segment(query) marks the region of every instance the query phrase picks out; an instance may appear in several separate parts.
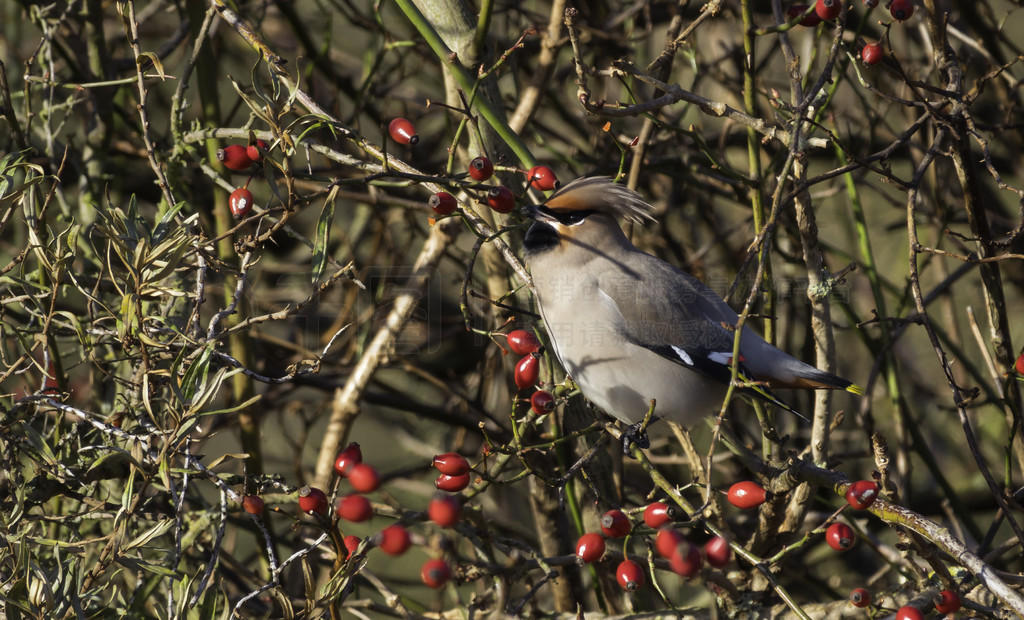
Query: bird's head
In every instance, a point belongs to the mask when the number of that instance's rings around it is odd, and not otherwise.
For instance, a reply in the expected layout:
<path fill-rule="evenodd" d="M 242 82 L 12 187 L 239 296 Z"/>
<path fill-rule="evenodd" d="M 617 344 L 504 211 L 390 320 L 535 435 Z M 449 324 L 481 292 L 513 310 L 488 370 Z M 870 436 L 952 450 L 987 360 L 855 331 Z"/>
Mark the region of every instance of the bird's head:
<path fill-rule="evenodd" d="M 567 250 L 573 247 L 600 248 L 608 244 L 628 243 L 617 222 L 620 217 L 636 223 L 642 223 L 655 220 L 650 214 L 652 207 L 635 192 L 607 177 L 584 177 L 568 183 L 541 204 L 525 207 L 521 210 L 524 216 L 534 220 L 524 240 L 524 247 L 528 256 L 556 250 Z"/>

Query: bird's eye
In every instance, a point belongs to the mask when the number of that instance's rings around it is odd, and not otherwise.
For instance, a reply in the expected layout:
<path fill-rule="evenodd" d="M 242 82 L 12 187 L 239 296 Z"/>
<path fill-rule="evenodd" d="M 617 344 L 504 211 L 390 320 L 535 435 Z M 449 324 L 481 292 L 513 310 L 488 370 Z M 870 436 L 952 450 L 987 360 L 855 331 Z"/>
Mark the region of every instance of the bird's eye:
<path fill-rule="evenodd" d="M 581 211 L 576 211 L 560 213 L 556 216 L 561 224 L 567 226 L 575 226 L 584 222 L 586 218 L 593 214 L 594 210 L 583 210 Z"/>

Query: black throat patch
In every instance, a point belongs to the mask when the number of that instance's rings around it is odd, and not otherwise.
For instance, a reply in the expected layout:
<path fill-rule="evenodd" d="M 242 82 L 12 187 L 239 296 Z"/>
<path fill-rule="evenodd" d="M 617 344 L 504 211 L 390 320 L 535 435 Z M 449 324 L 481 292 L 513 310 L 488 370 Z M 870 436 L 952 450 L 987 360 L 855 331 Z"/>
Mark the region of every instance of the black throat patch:
<path fill-rule="evenodd" d="M 558 234 L 554 227 L 548 223 L 541 221 L 535 221 L 530 227 L 525 235 L 523 243 L 524 251 L 528 254 L 537 254 L 551 250 L 558 246 L 560 241 Z"/>

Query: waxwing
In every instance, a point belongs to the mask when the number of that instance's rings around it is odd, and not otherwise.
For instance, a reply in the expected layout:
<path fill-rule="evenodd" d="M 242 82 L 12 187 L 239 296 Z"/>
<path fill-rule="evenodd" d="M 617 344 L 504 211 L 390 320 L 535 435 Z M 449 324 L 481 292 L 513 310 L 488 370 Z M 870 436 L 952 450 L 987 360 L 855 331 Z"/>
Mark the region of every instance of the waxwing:
<path fill-rule="evenodd" d="M 580 178 L 566 185 L 541 204 L 523 208 L 524 216 L 534 220 L 524 238 L 524 255 L 533 280 L 537 302 L 556 356 L 587 399 L 615 418 L 632 425 L 643 421 L 651 399 L 656 399 L 655 415 L 687 426 L 719 410 L 731 377 L 731 362 L 738 315 L 720 297 L 693 276 L 633 246 L 620 228 L 616 218 L 624 218 L 638 224 L 653 220 L 650 207 L 638 194 L 604 177 Z M 745 326 L 740 340 L 739 380 L 755 384 L 740 391 L 794 411 L 771 392 L 771 388 L 784 387 L 841 389 L 861 395 L 860 386 L 800 361 L 773 346 Z"/>

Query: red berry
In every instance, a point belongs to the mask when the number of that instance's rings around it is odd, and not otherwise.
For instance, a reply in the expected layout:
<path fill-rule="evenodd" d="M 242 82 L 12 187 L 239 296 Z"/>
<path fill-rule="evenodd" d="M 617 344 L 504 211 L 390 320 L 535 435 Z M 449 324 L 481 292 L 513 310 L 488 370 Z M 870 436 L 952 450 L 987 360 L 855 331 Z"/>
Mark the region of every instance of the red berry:
<path fill-rule="evenodd" d="M 251 210 L 253 203 L 253 194 L 246 188 L 237 188 L 231 194 L 229 198 L 229 205 L 231 213 L 235 218 L 240 219 L 248 215 Z"/>
<path fill-rule="evenodd" d="M 815 11 L 811 11 L 798 23 L 802 26 L 809 27 L 814 27 L 818 25 L 821 20 Z M 806 13 L 810 7 L 806 4 L 795 4 L 789 8 L 788 13 L 789 19 L 794 19 Z"/>
<path fill-rule="evenodd" d="M 914 6 L 911 0 L 893 0 L 888 7 L 893 18 L 899 21 L 904 21 L 910 18 L 914 11 Z"/>
<path fill-rule="evenodd" d="M 430 501 L 427 511 L 428 517 L 435 523 L 441 527 L 445 528 L 449 528 L 457 523 L 461 515 L 461 504 L 454 496 L 436 496 Z"/>
<path fill-rule="evenodd" d="M 923 620 L 924 617 L 921 611 L 912 606 L 905 606 L 898 609 L 894 620 Z"/>
<path fill-rule="evenodd" d="M 258 163 L 262 161 L 263 155 L 269 148 L 269 145 L 265 140 L 259 139 L 253 144 L 248 145 L 246 152 L 248 156 L 253 162 Z"/>
<path fill-rule="evenodd" d="M 536 384 L 539 379 L 539 359 L 535 355 L 531 354 L 522 358 L 515 368 L 514 379 L 516 386 L 520 389 L 525 389 Z"/>
<path fill-rule="evenodd" d="M 577 563 L 581 565 L 594 562 L 598 560 L 603 556 L 606 547 L 604 538 L 598 533 L 591 532 L 583 535 L 579 538 L 576 547 Z"/>
<path fill-rule="evenodd" d="M 262 513 L 265 506 L 264 500 L 258 496 L 250 495 L 245 495 L 242 500 L 242 507 L 248 513 L 256 515 Z"/>
<path fill-rule="evenodd" d="M 549 392 L 541 390 L 531 395 L 530 401 L 532 410 L 538 415 L 544 415 L 549 413 L 555 409 L 555 400 L 553 395 Z"/>
<path fill-rule="evenodd" d="M 826 539 L 829 545 L 834 549 L 838 551 L 846 551 L 853 547 L 856 540 L 855 532 L 848 524 L 836 522 L 830 525 L 826 531 Z"/>
<path fill-rule="evenodd" d="M 380 479 L 378 472 L 373 466 L 363 463 L 355 463 L 348 471 L 348 479 L 354 490 L 360 493 L 369 493 L 374 491 L 379 487 Z"/>
<path fill-rule="evenodd" d="M 466 474 L 470 471 L 470 467 L 466 458 L 456 453 L 450 452 L 434 456 L 432 463 L 433 467 L 443 474 L 451 476 L 456 476 Z"/>
<path fill-rule="evenodd" d="M 767 492 L 759 485 L 752 481 L 741 481 L 731 486 L 728 492 L 728 501 L 738 508 L 744 509 L 748 509 L 756 507 L 762 504 L 767 500 L 768 496 Z"/>
<path fill-rule="evenodd" d="M 850 595 L 850 602 L 856 607 L 861 608 L 869 606 L 871 602 L 871 594 L 865 588 L 855 588 Z"/>
<path fill-rule="evenodd" d="M 541 343 L 533 333 L 525 330 L 514 330 L 507 334 L 507 343 L 512 352 L 518 355 L 525 355 L 539 351 L 541 347 Z"/>
<path fill-rule="evenodd" d="M 471 161 L 468 170 L 470 177 L 477 181 L 485 181 L 493 175 L 493 165 L 487 157 L 483 156 L 478 156 Z"/>
<path fill-rule="evenodd" d="M 883 51 L 881 45 L 876 42 L 866 44 L 862 49 L 861 54 L 863 62 L 868 65 L 874 65 L 880 63 L 883 57 Z"/>
<path fill-rule="evenodd" d="M 816 0 L 815 11 L 818 17 L 823 20 L 831 20 L 839 16 L 842 10 L 842 0 Z"/>
<path fill-rule="evenodd" d="M 938 612 L 944 614 L 949 614 L 958 611 L 961 607 L 961 600 L 958 594 L 949 590 L 942 590 L 936 597 L 936 602 L 935 607 Z"/>
<path fill-rule="evenodd" d="M 653 502 L 645 508 L 643 515 L 644 522 L 650 527 L 656 529 L 673 521 L 675 517 L 675 512 L 674 508 L 662 502 Z"/>
<path fill-rule="evenodd" d="M 369 520 L 373 515 L 373 509 L 371 503 L 364 496 L 356 494 L 351 494 L 340 499 L 336 508 L 336 513 L 339 518 L 353 522 L 363 522 Z"/>
<path fill-rule="evenodd" d="M 670 566 L 672 571 L 684 577 L 689 578 L 699 573 L 702 563 L 702 558 L 699 549 L 694 545 L 687 542 L 677 548 L 676 552 L 670 559 Z"/>
<path fill-rule="evenodd" d="M 439 490 L 453 493 L 458 492 L 468 487 L 470 482 L 471 477 L 469 473 L 454 475 L 441 474 L 435 481 L 435 487 Z"/>
<path fill-rule="evenodd" d="M 414 125 L 407 119 L 399 117 L 392 120 L 389 124 L 388 129 L 391 139 L 397 143 L 415 145 L 419 141 L 419 137 L 416 132 Z"/>
<path fill-rule="evenodd" d="M 631 592 L 635 591 L 644 584 L 645 578 L 644 572 L 641 566 L 637 563 L 631 560 L 626 559 L 619 564 L 616 571 L 617 580 L 620 586 L 624 589 Z"/>
<path fill-rule="evenodd" d="M 442 587 L 447 583 L 451 576 L 451 571 L 449 566 L 444 560 L 435 558 L 429 560 L 424 563 L 421 569 L 421 578 L 424 584 L 431 588 L 438 589 Z"/>
<path fill-rule="evenodd" d="M 379 534 L 379 548 L 387 554 L 395 556 L 403 554 L 411 545 L 411 538 L 407 530 L 403 526 L 395 524 L 384 528 Z"/>
<path fill-rule="evenodd" d="M 360 538 L 353 535 L 349 535 L 345 536 L 343 541 L 345 546 L 347 550 L 350 555 L 355 553 L 361 542 Z"/>
<path fill-rule="evenodd" d="M 878 485 L 872 480 L 863 480 L 852 483 L 848 488 L 844 496 L 852 508 L 859 510 L 866 509 L 872 505 L 878 496 Z"/>
<path fill-rule="evenodd" d="M 335 461 L 334 468 L 338 476 L 345 477 L 352 465 L 362 462 L 362 457 L 360 445 L 355 442 L 351 442 L 346 448 L 341 451 Z"/>
<path fill-rule="evenodd" d="M 1015 365 L 1015 369 L 1019 375 L 1024 375 L 1024 352 L 1017 359 Z"/>
<path fill-rule="evenodd" d="M 308 486 L 304 486 L 299 491 L 299 506 L 301 511 L 310 514 L 318 514 L 322 515 L 327 512 L 328 501 L 324 492 L 320 489 Z"/>
<path fill-rule="evenodd" d="M 515 207 L 515 201 L 514 196 L 510 190 L 504 186 L 496 186 L 489 189 L 487 196 L 487 201 L 490 207 L 496 212 L 506 214 L 512 212 Z"/>
<path fill-rule="evenodd" d="M 602 515 L 600 522 L 600 526 L 603 533 L 607 536 L 613 538 L 618 538 L 626 536 L 631 531 L 632 527 L 628 517 L 620 510 L 614 509 L 608 511 Z"/>
<path fill-rule="evenodd" d="M 655 540 L 655 550 L 663 557 L 670 560 L 678 551 L 679 547 L 687 542 L 682 534 L 676 530 L 671 528 L 664 528 L 659 531 Z"/>
<path fill-rule="evenodd" d="M 528 179 L 532 187 L 537 190 L 546 191 L 556 189 L 560 184 L 555 174 L 550 167 L 539 165 L 532 167 L 528 173 Z"/>
<path fill-rule="evenodd" d="M 728 564 L 731 557 L 731 549 L 726 538 L 719 536 L 715 536 L 706 542 L 704 550 L 708 563 L 717 568 L 721 568 Z"/>
<path fill-rule="evenodd" d="M 455 211 L 457 207 L 457 201 L 450 193 L 443 191 L 439 191 L 431 196 L 428 201 L 428 205 L 437 215 L 442 216 L 449 215 Z"/>
<path fill-rule="evenodd" d="M 232 144 L 218 150 L 217 155 L 218 160 L 228 169 L 236 171 L 243 171 L 249 169 L 253 163 L 247 152 L 247 147 L 237 144 Z"/>

